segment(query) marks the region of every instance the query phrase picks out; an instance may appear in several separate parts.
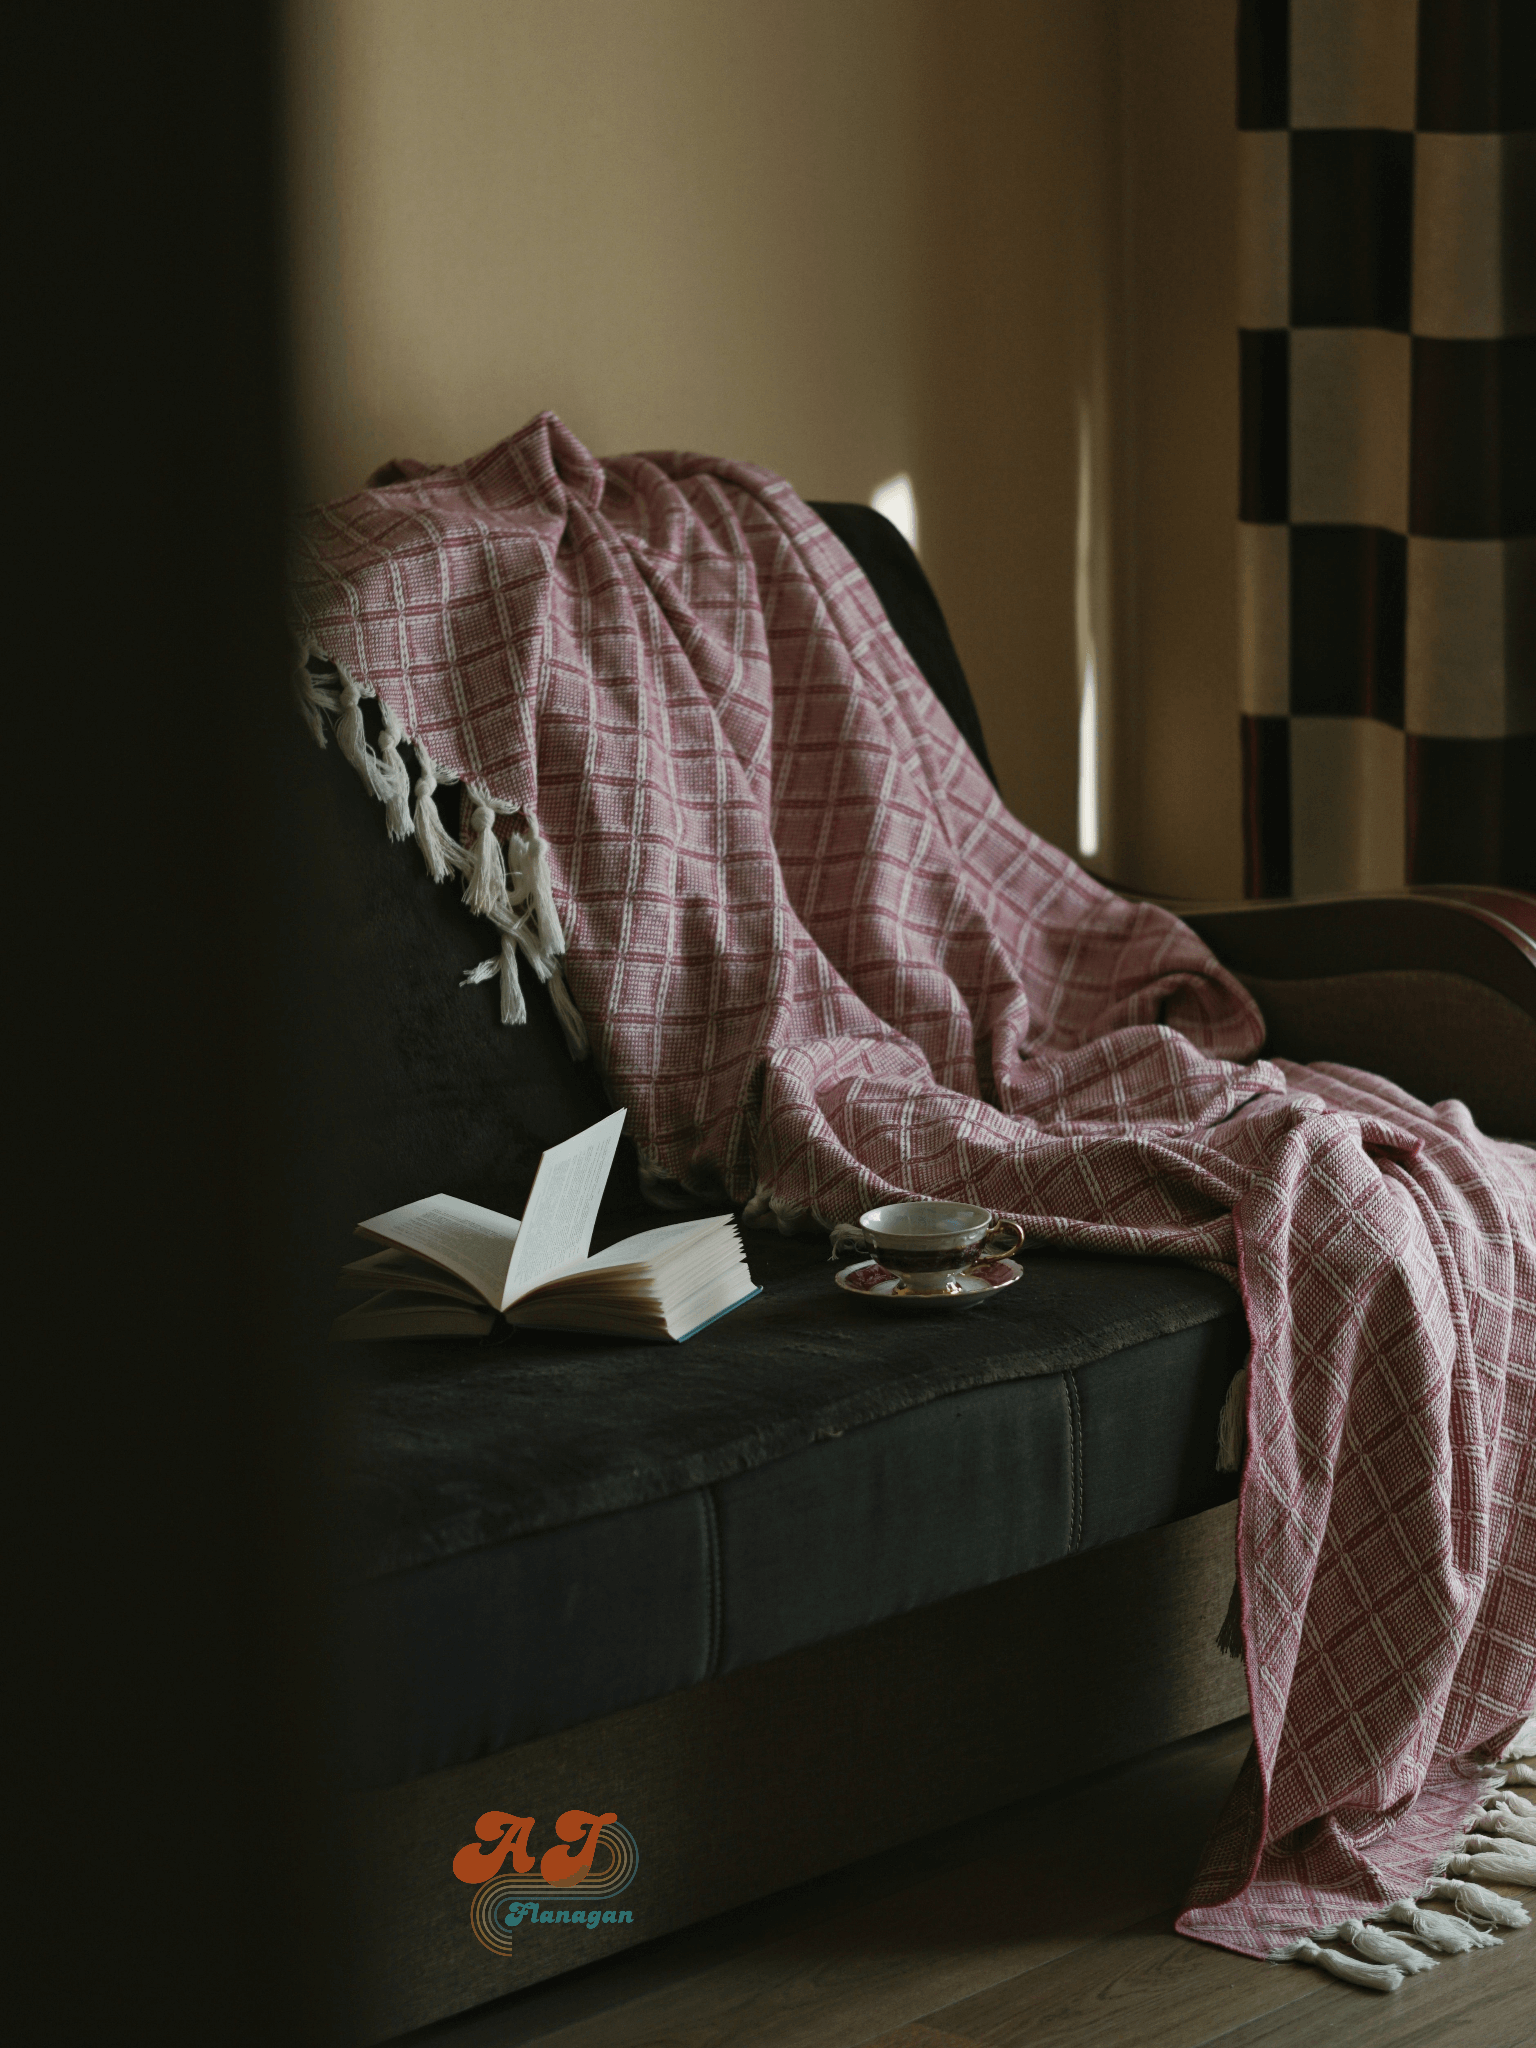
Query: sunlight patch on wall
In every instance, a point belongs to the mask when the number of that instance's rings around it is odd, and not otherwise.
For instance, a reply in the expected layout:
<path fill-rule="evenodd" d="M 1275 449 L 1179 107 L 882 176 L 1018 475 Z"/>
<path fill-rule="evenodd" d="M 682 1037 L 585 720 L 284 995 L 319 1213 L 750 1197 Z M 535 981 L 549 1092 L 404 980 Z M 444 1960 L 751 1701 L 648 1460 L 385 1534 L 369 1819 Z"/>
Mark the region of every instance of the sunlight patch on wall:
<path fill-rule="evenodd" d="M 1091 651 L 1083 673 L 1078 744 L 1077 836 L 1079 853 L 1084 859 L 1096 856 L 1100 849 L 1097 679 L 1094 659 Z"/>
<path fill-rule="evenodd" d="M 910 476 L 903 471 L 882 483 L 874 490 L 869 501 L 872 507 L 894 524 L 914 551 L 918 551 L 918 518 L 915 494 Z"/>

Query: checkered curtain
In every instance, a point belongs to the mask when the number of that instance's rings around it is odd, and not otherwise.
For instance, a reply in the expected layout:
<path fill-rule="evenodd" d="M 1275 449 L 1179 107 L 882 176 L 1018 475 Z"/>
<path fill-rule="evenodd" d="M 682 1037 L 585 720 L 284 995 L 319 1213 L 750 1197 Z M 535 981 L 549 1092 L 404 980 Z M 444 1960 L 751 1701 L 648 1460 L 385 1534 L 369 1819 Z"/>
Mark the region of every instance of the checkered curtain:
<path fill-rule="evenodd" d="M 1498 882 L 1536 888 L 1536 26 L 1536 0 L 1239 0 L 1242 732 L 1246 893 L 1279 897 L 1439 882 Z"/>

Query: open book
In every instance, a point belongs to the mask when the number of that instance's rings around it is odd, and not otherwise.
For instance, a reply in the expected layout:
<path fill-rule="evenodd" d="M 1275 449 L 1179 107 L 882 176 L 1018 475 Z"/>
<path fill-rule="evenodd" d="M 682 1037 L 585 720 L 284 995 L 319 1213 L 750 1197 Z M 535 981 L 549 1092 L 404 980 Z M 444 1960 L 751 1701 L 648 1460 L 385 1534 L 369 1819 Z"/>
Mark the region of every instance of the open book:
<path fill-rule="evenodd" d="M 384 1248 L 343 1267 L 342 1285 L 381 1291 L 335 1320 L 331 1333 L 337 1338 L 485 1335 L 500 1313 L 516 1325 L 681 1342 L 759 1292 L 751 1278 L 732 1216 L 669 1223 L 633 1236 L 595 1255 L 588 1254 L 592 1233 L 625 1116 L 621 1110 L 543 1155 L 521 1220 L 442 1193 L 371 1218 L 356 1231 Z"/>

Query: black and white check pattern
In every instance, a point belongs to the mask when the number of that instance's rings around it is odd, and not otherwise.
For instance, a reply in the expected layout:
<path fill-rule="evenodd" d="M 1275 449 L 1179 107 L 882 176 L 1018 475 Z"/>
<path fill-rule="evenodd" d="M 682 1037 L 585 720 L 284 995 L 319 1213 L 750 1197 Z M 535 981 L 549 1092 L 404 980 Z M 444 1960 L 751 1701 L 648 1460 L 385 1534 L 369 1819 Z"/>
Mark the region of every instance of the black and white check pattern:
<path fill-rule="evenodd" d="M 1245 862 L 1248 894 L 1275 897 L 1436 882 L 1536 882 L 1536 0 L 1239 0 L 1241 467 L 1240 524 Z"/>

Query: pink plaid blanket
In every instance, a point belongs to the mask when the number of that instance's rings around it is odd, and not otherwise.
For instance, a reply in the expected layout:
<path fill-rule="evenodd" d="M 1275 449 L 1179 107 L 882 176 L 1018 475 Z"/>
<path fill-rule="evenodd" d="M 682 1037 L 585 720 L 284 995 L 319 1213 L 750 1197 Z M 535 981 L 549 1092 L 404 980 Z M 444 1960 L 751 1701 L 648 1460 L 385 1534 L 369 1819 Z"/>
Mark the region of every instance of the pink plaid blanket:
<path fill-rule="evenodd" d="M 295 589 L 302 644 L 340 669 L 336 687 L 301 679 L 309 715 L 335 709 L 343 746 L 438 876 L 453 868 L 502 937 L 503 1015 L 520 1015 L 514 952 L 555 983 L 574 1040 L 584 1031 L 653 1175 L 796 1222 L 849 1220 L 873 1202 L 906 1196 L 963 1197 L 1017 1218 L 1033 1243 L 1189 1260 L 1239 1281 L 1252 1337 L 1238 1563 L 1255 1744 L 1180 1923 L 1188 1933 L 1251 1954 L 1419 1889 L 1487 1782 L 1478 1777 L 1531 1708 L 1536 1685 L 1536 1156 L 1481 1138 L 1458 1103 L 1426 1107 L 1385 1081 L 1352 1070 L 1253 1060 L 1263 1028 L 1253 1003 L 1189 930 L 1161 908 L 1119 900 L 1010 816 L 899 642 L 857 565 L 784 481 L 749 466 L 675 454 L 596 460 L 550 415 L 454 468 L 396 465 L 393 481 L 314 511 L 303 521 Z M 431 793 L 452 778 L 469 790 L 464 844 L 446 841 Z M 385 727 L 376 747 L 364 738 L 359 698 L 378 698 Z M 417 754 L 415 815 L 401 750 Z"/>

